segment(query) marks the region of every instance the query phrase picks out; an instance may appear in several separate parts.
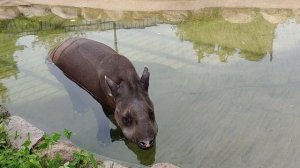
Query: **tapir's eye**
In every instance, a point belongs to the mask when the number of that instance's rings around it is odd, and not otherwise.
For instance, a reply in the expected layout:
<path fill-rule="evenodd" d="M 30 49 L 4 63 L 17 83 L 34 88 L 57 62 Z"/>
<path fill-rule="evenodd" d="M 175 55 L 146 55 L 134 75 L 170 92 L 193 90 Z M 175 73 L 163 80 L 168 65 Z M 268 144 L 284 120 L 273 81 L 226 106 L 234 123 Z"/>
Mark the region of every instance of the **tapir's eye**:
<path fill-rule="evenodd" d="M 132 123 L 132 118 L 129 116 L 124 116 L 123 118 L 122 116 L 122 121 L 125 126 L 130 126 Z"/>

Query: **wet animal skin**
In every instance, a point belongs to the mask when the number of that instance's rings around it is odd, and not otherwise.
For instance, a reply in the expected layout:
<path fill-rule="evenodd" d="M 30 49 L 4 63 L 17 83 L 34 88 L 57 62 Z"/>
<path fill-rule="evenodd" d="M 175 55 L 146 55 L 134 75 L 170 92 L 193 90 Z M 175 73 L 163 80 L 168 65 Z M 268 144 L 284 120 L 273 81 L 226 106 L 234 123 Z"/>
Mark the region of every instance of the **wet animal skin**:
<path fill-rule="evenodd" d="M 149 79 L 150 73 L 147 67 L 145 67 L 142 76 L 139 77 L 133 65 L 126 57 L 119 54 L 111 48 L 99 42 L 82 38 L 72 38 L 66 40 L 56 47 L 50 52 L 50 58 L 57 67 L 62 70 L 64 74 L 92 95 L 98 102 L 114 111 L 114 117 L 117 124 L 121 129 L 126 138 L 136 143 L 141 149 L 148 149 L 155 144 L 155 141 L 157 133 L 157 125 L 155 119 L 154 108 L 153 104 L 148 95 Z"/>

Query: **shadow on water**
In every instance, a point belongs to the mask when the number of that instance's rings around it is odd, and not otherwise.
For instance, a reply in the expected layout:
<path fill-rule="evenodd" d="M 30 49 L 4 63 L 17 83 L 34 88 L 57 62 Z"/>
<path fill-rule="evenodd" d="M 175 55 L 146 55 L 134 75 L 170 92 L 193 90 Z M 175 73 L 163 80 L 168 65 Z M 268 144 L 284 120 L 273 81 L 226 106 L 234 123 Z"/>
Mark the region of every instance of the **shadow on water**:
<path fill-rule="evenodd" d="M 155 156 L 156 146 L 154 146 L 148 150 L 144 150 L 140 149 L 137 145 L 126 139 L 125 138 L 120 128 L 116 127 L 116 123 L 112 113 L 114 112 L 103 105 L 95 99 L 89 94 L 75 83 L 65 76 L 61 70 L 54 65 L 54 64 L 47 60 L 46 63 L 49 69 L 49 70 L 64 87 L 68 94 L 71 101 L 73 108 L 74 113 L 84 113 L 87 111 L 91 110 L 94 114 L 97 121 L 97 125 L 98 129 L 97 134 L 97 140 L 100 141 L 100 144 L 107 145 L 116 141 L 124 141 L 126 146 L 134 153 L 141 164 L 146 165 L 152 165 L 155 161 Z M 114 124 L 113 128 L 110 126 L 110 122 Z"/>

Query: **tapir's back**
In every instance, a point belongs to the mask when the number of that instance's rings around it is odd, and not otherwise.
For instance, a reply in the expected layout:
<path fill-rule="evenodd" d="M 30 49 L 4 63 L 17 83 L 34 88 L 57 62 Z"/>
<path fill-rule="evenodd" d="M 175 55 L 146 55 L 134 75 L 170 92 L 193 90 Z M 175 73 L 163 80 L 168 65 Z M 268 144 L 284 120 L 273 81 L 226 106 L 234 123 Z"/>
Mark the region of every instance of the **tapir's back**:
<path fill-rule="evenodd" d="M 94 58 L 99 59 L 99 56 L 105 56 L 114 54 L 118 53 L 111 48 L 106 45 L 96 41 L 83 38 L 71 38 L 66 40 L 56 47 L 51 51 L 50 56 L 51 60 L 57 65 L 59 65 L 62 60 L 65 59 L 69 59 L 70 56 L 75 57 L 80 56 L 80 57 L 84 55 L 87 58 Z M 98 58 L 94 57 L 94 55 L 98 55 Z"/>
<path fill-rule="evenodd" d="M 99 84 L 99 77 L 98 66 L 102 65 L 101 61 L 105 60 L 105 58 L 117 54 L 114 50 L 107 46 L 101 43 L 95 41 L 82 38 L 72 38 L 65 41 L 52 50 L 50 54 L 51 59 L 57 67 L 61 69 L 69 78 L 75 82 L 80 86 L 92 94 L 95 98 L 103 99 L 103 94 L 100 92 L 104 90 Z"/>

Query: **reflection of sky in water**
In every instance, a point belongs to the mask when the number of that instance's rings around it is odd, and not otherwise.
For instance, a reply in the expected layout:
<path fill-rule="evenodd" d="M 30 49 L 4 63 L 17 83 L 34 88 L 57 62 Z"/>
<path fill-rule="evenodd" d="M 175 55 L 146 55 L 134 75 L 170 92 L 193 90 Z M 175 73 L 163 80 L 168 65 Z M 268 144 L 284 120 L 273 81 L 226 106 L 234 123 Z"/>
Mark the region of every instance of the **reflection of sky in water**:
<path fill-rule="evenodd" d="M 273 48 L 273 53 L 280 55 L 283 53 L 289 52 L 289 56 L 290 54 L 294 54 L 298 53 L 295 51 L 299 51 L 300 37 L 299 30 L 300 32 L 300 25 L 296 23 L 292 20 L 290 20 L 286 22 L 286 24 L 279 24 L 276 30 L 276 38 L 274 39 Z"/>
<path fill-rule="evenodd" d="M 186 42 L 182 42 L 177 38 L 171 25 L 161 25 L 158 27 L 152 27 L 144 29 L 125 29 L 117 31 L 118 37 L 118 43 L 119 53 L 128 56 L 132 61 L 158 63 L 166 65 L 176 69 L 181 67 L 185 65 L 195 64 L 195 54 L 190 43 Z M 108 44 L 114 48 L 114 45 L 112 39 L 112 31 L 107 33 L 87 32 L 86 37 L 99 41 L 102 41 Z"/>
<path fill-rule="evenodd" d="M 117 30 L 118 48 L 120 53 L 129 57 L 140 75 L 145 64 L 149 66 L 151 72 L 150 87 L 150 95 L 155 105 L 156 116 L 159 128 L 156 150 L 150 152 L 155 153 L 156 162 L 163 161 L 168 161 L 183 167 L 260 167 L 295 167 L 300 164 L 298 147 L 300 126 L 299 115 L 300 106 L 298 102 L 300 98 L 299 84 L 300 61 L 298 55 L 300 51 L 300 26 L 292 21 L 277 26 L 273 46 L 273 58 L 271 63 L 269 57 L 265 57 L 259 62 L 247 61 L 239 56 L 239 48 L 233 55 L 229 57 L 227 63 L 221 63 L 215 53 L 204 58 L 200 64 L 191 42 L 180 40 L 176 35 L 176 27 L 165 24 L 143 29 L 127 29 Z M 99 105 L 79 91 L 78 101 L 84 100 L 82 106 L 84 113 L 76 112 L 73 104 L 65 87 L 50 73 L 45 61 L 48 51 L 36 35 L 26 35 L 18 39 L 17 44 L 26 46 L 23 50 L 17 50 L 14 55 L 19 71 L 18 78 L 1 79 L 1 82 L 7 87 L 10 101 L 5 104 L 12 113 L 19 115 L 46 131 L 62 131 L 65 127 L 74 133 L 73 141 L 80 146 L 105 156 L 130 162 L 149 164 L 151 159 L 146 151 L 140 151 L 130 144 L 121 140 L 103 145 L 98 139 L 98 120 L 107 121 L 109 125 L 106 130 L 115 127 L 105 118 L 101 119 L 94 109 L 100 109 Z M 113 30 L 103 32 L 91 31 L 83 31 L 81 36 L 102 42 L 114 48 L 114 38 Z"/>

